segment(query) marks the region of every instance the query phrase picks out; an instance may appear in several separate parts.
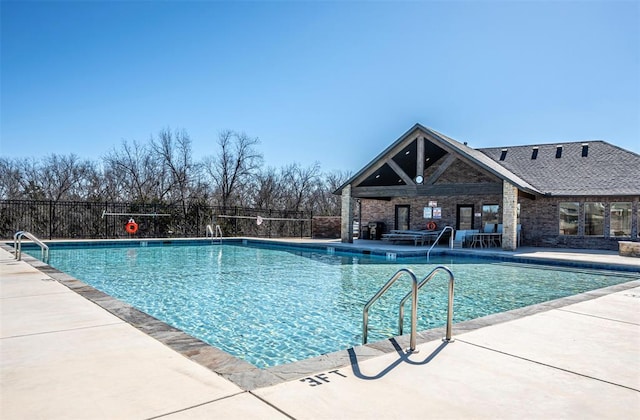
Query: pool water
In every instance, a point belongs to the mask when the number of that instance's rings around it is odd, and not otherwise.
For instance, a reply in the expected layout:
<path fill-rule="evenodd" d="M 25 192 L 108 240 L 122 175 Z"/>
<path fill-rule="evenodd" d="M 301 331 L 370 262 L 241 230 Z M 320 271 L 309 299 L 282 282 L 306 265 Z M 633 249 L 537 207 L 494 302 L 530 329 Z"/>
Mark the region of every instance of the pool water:
<path fill-rule="evenodd" d="M 449 266 L 455 276 L 454 323 L 629 281 L 638 277 L 623 273 L 508 263 L 474 259 L 432 258 L 428 264 L 424 258 L 407 258 L 393 264 L 382 257 L 279 248 L 275 249 L 226 244 L 222 245 L 184 245 L 180 246 L 51 248 L 50 265 L 187 333 L 262 368 L 296 361 L 362 344 L 362 313 L 364 305 L 399 268 L 410 268 L 420 280 L 439 264 Z M 410 289 L 408 278 L 399 280 L 371 309 L 369 315 L 369 343 L 397 335 L 398 302 Z M 418 331 L 445 326 L 448 275 L 440 273 L 419 292 Z M 405 331 L 410 331 L 409 302 L 406 309 Z"/>

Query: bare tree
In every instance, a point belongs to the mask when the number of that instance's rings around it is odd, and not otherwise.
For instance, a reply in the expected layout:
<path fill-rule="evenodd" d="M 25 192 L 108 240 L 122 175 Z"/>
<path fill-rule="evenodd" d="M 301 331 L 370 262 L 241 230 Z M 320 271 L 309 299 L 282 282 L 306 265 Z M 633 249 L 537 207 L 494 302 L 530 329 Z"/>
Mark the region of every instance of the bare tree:
<path fill-rule="evenodd" d="M 282 203 L 282 199 L 284 184 L 279 173 L 272 166 L 256 174 L 255 180 L 252 184 L 252 205 L 257 208 L 262 209 L 283 209 Z"/>
<path fill-rule="evenodd" d="M 24 179 L 23 170 L 24 166 L 21 160 L 2 157 L 0 157 L 0 198 L 5 199 L 19 199 L 23 198 L 24 186 Z"/>
<path fill-rule="evenodd" d="M 114 149 L 103 159 L 106 167 L 105 173 L 114 178 L 119 190 L 122 194 L 121 199 L 127 199 L 139 202 L 162 202 L 169 189 L 169 184 L 164 166 L 159 165 L 149 147 L 134 141 L 130 143 L 123 141 L 120 149 Z"/>
<path fill-rule="evenodd" d="M 285 201 L 287 210 L 299 211 L 306 210 L 311 211 L 312 204 L 308 198 L 312 196 L 313 191 L 317 186 L 317 182 L 320 175 L 320 166 L 317 161 L 312 165 L 305 168 L 296 163 L 290 165 L 284 168 L 282 172 L 282 178 L 285 185 Z"/>
<path fill-rule="evenodd" d="M 324 173 L 318 181 L 318 186 L 313 191 L 310 200 L 313 204 L 313 213 L 319 215 L 336 215 L 340 214 L 341 208 L 341 197 L 332 193 L 351 177 L 350 172 L 336 171 Z"/>
<path fill-rule="evenodd" d="M 87 176 L 92 165 L 89 161 L 81 161 L 75 154 L 67 155 L 62 155 L 52 154 L 45 157 L 38 172 L 39 176 L 39 183 L 46 198 L 55 202 L 63 200 L 73 200 L 86 199 L 87 195 L 86 186 Z"/>
<path fill-rule="evenodd" d="M 157 139 L 151 139 L 151 148 L 160 163 L 165 167 L 169 174 L 170 182 L 168 197 L 172 202 L 179 202 L 183 213 L 186 216 L 193 185 L 197 174 L 198 166 L 192 161 L 191 142 L 190 138 L 185 131 L 178 131 L 172 132 L 168 128 L 160 132 Z"/>
<path fill-rule="evenodd" d="M 234 198 L 236 202 L 241 201 L 239 196 L 234 196 L 247 185 L 256 174 L 262 163 L 262 154 L 257 151 L 256 147 L 259 143 L 259 139 L 250 137 L 243 133 L 227 130 L 220 133 L 218 140 L 219 151 L 217 155 L 206 159 L 205 168 L 211 179 L 219 196 L 220 205 L 225 208 L 233 204 Z"/>

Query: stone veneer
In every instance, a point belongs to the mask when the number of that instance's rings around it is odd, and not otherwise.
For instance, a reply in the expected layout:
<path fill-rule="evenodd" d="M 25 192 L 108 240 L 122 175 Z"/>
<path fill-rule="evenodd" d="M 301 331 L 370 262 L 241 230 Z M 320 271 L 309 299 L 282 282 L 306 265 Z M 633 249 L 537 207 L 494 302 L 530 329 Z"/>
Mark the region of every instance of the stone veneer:
<path fill-rule="evenodd" d="M 640 257 L 640 242 L 623 241 L 619 241 L 619 255 L 623 256 L 636 257 Z"/>
<path fill-rule="evenodd" d="M 341 242 L 346 243 L 353 243 L 353 213 L 352 206 L 353 200 L 351 196 L 351 192 L 352 188 L 351 185 L 346 185 L 342 191 L 341 204 Z"/>
<path fill-rule="evenodd" d="M 503 206 L 502 210 L 503 232 L 501 243 L 504 250 L 514 251 L 517 247 L 517 214 L 518 192 L 517 187 L 510 183 L 503 181 Z"/>

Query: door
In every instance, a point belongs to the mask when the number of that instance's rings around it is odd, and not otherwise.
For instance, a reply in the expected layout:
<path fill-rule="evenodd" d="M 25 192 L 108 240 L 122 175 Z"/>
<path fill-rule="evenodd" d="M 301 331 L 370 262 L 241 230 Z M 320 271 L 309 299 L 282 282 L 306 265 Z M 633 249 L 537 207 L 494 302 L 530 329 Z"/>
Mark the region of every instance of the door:
<path fill-rule="evenodd" d="M 473 229 L 474 214 L 474 210 L 473 205 L 458 205 L 457 209 L 456 230 L 469 230 Z"/>
<path fill-rule="evenodd" d="M 395 230 L 409 230 L 410 222 L 410 205 L 395 205 Z"/>

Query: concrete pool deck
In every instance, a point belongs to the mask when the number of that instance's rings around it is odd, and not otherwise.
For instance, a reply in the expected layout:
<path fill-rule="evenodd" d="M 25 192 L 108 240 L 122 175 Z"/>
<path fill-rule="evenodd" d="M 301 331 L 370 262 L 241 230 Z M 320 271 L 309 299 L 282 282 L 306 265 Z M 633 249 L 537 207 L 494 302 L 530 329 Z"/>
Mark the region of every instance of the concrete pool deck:
<path fill-rule="evenodd" d="M 340 366 L 309 370 L 304 361 L 291 367 L 306 367 L 302 374 L 290 373 L 291 380 L 246 390 L 134 327 L 28 263 L 16 261 L 6 248 L 0 250 L 0 419 L 48 418 L 168 418 L 419 418 L 634 418 L 640 410 L 640 279 L 566 299 L 561 305 L 548 305 L 530 313 L 471 328 L 454 324 L 454 343 L 427 340 L 418 345 L 418 353 L 407 355 L 400 351 L 376 351 L 376 345 L 351 350 Z M 586 261 L 640 268 L 640 259 L 604 252 L 572 250 L 521 249 L 517 252 L 528 257 Z M 393 340 L 379 343 L 379 347 L 400 346 Z M 359 246 L 383 246 L 360 242 Z"/>

